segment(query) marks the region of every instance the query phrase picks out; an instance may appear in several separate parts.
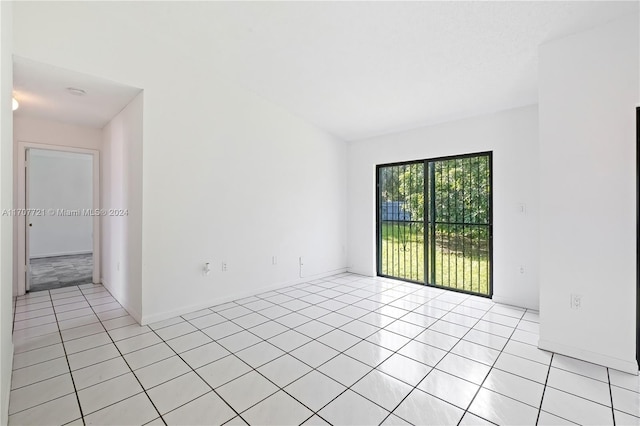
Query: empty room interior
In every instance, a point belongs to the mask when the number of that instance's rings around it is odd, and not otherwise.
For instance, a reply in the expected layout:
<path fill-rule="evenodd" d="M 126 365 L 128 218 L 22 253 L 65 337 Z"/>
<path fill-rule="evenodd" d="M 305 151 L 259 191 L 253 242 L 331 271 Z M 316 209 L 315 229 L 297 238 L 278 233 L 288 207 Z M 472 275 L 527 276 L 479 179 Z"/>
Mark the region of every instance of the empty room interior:
<path fill-rule="evenodd" d="M 0 420 L 8 425 L 379 425 L 640 425 L 638 231 L 638 145 L 640 141 L 640 3 L 636 1 L 408 2 L 61 2 L 1 1 L 0 6 Z"/>

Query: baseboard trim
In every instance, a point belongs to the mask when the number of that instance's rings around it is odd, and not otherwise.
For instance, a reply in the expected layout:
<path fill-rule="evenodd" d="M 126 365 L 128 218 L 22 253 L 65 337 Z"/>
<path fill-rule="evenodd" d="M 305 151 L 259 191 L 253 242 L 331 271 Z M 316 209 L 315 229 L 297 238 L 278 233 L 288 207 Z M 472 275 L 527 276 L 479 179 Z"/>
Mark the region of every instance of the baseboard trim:
<path fill-rule="evenodd" d="M 88 250 L 90 251 L 80 251 L 64 252 L 47 254 L 35 255 L 30 256 L 30 259 L 37 259 L 53 257 L 68 256 L 75 255 L 88 254 L 92 254 L 93 250 Z"/>
<path fill-rule="evenodd" d="M 161 321 L 210 307 L 257 294 L 285 287 L 319 279 L 346 272 L 347 267 L 326 272 L 275 284 L 269 285 L 248 291 L 227 296 L 213 299 L 188 306 L 179 308 L 169 311 L 148 315 L 143 315 L 140 324 L 145 325 L 156 322 Z"/>
<path fill-rule="evenodd" d="M 374 277 L 376 276 L 375 273 L 371 273 L 370 271 L 365 272 L 365 271 L 352 268 L 347 268 L 347 272 L 359 275 L 370 277 Z"/>
<path fill-rule="evenodd" d="M 529 309 L 537 311 L 539 311 L 539 306 L 531 306 L 526 304 L 520 303 L 519 303 L 515 300 L 507 297 L 503 297 L 498 295 L 493 295 L 491 299 L 493 302 L 502 304 L 516 307 L 525 309 Z"/>
<path fill-rule="evenodd" d="M 5 383 L 5 389 L 2 389 L 3 400 L 1 401 L 2 405 L 1 424 L 7 424 L 8 420 L 8 416 L 10 397 L 11 384 L 12 380 L 13 365 L 14 349 L 14 345 L 11 340 L 10 347 L 10 358 L 8 364 L 8 368 L 9 376 Z"/>
<path fill-rule="evenodd" d="M 128 301 L 116 295 L 109 283 L 102 278 L 101 279 L 102 285 L 106 288 L 111 295 L 132 317 L 136 320 L 138 324 L 142 324 L 141 319 L 142 321 L 142 315 L 138 311 L 134 309 L 129 305 Z"/>
<path fill-rule="evenodd" d="M 596 364 L 611 368 L 628 373 L 638 375 L 638 366 L 635 360 L 625 360 L 582 349 L 556 342 L 540 339 L 538 343 L 538 348 L 544 350 L 549 351 L 581 360 L 587 361 Z"/>

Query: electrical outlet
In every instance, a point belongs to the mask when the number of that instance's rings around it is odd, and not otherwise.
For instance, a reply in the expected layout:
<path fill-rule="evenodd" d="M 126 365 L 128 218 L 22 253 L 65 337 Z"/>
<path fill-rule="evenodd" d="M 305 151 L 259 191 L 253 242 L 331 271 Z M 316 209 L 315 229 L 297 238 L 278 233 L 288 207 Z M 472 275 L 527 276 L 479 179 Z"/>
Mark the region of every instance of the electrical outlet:
<path fill-rule="evenodd" d="M 571 294 L 571 308 L 574 309 L 580 309 L 581 307 L 581 302 L 582 296 L 577 294 Z"/>
<path fill-rule="evenodd" d="M 272 265 L 277 265 L 277 256 L 273 255 L 275 256 L 272 256 Z"/>
<path fill-rule="evenodd" d="M 226 262 L 224 260 L 222 263 L 222 272 L 226 272 L 228 270 L 228 266 Z"/>
<path fill-rule="evenodd" d="M 521 274 L 525 274 L 525 268 L 522 264 L 519 269 L 519 273 Z"/>
<path fill-rule="evenodd" d="M 518 213 L 522 215 L 526 215 L 527 211 L 527 208 L 525 203 L 518 203 L 516 208 Z"/>

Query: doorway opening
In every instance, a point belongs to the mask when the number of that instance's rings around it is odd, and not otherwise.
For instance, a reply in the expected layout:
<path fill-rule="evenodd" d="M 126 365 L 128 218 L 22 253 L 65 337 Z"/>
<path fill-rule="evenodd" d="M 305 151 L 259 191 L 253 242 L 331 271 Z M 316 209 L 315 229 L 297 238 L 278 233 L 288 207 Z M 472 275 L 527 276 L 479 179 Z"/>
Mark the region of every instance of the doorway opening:
<path fill-rule="evenodd" d="M 24 295 L 26 291 L 36 291 L 29 280 L 39 274 L 33 268 L 39 259 L 45 259 L 61 255 L 85 255 L 81 265 L 73 259 L 60 259 L 74 262 L 70 265 L 44 265 L 47 270 L 59 266 L 67 270 L 75 268 L 77 273 L 56 281 L 66 283 L 76 281 L 105 285 L 117 299 L 130 299 L 123 294 L 130 289 L 138 294 L 140 284 L 141 210 L 142 176 L 142 138 L 143 96 L 142 89 L 30 59 L 13 56 L 13 97 L 19 105 L 13 112 L 14 150 L 14 204 L 17 211 L 13 224 L 14 297 Z M 92 159 L 91 200 L 88 206 L 34 205 L 27 198 L 28 150 L 42 150 L 89 155 Z M 34 209 L 54 209 L 55 219 L 78 219 L 78 215 L 92 224 L 89 246 L 65 247 L 59 250 L 39 251 L 29 250 L 27 233 L 41 231 L 43 218 L 21 214 L 27 207 Z M 57 242 L 71 243 L 71 236 L 76 230 L 70 228 Z M 90 280 L 86 281 L 86 269 L 92 269 Z M 57 217 L 60 208 L 67 217 Z M 131 212 L 130 216 L 118 215 L 123 211 Z M 124 262 L 129 257 L 133 259 L 127 266 Z M 83 209 L 93 210 L 90 216 Z M 140 306 L 131 309 L 140 313 Z"/>
<path fill-rule="evenodd" d="M 93 162 L 90 154 L 31 148 L 26 148 L 26 192 L 27 220 L 27 286 L 29 291 L 48 290 L 67 286 L 91 283 L 93 272 L 93 231 L 92 227 L 93 169 Z"/>
<path fill-rule="evenodd" d="M 23 273 L 19 274 L 19 287 L 31 292 L 99 282 L 99 162 L 98 151 L 20 142 L 18 154 L 24 166 L 24 173 L 19 174 L 19 205 L 23 206 L 25 214 L 19 216 L 19 246 L 20 264 L 24 265 Z"/>
<path fill-rule="evenodd" d="M 377 273 L 381 276 L 390 277 L 487 297 L 492 296 L 492 152 L 485 152 L 458 156 L 382 165 L 377 165 Z"/>

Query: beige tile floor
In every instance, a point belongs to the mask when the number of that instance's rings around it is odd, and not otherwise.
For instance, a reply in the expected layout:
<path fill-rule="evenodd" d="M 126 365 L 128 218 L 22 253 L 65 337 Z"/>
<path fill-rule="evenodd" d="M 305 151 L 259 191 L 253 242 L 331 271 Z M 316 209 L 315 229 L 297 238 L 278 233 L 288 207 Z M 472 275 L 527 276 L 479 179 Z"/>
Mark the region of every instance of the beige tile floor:
<path fill-rule="evenodd" d="M 102 286 L 92 284 L 28 294 L 17 299 L 14 330 L 15 352 L 9 411 L 9 424 L 94 424 L 117 425 L 167 424 L 249 424 L 253 425 L 316 424 L 350 425 L 445 424 L 597 424 L 640 425 L 640 382 L 638 377 L 537 349 L 538 312 L 496 304 L 488 299 L 386 279 L 342 274 L 215 306 L 141 328 Z"/>

